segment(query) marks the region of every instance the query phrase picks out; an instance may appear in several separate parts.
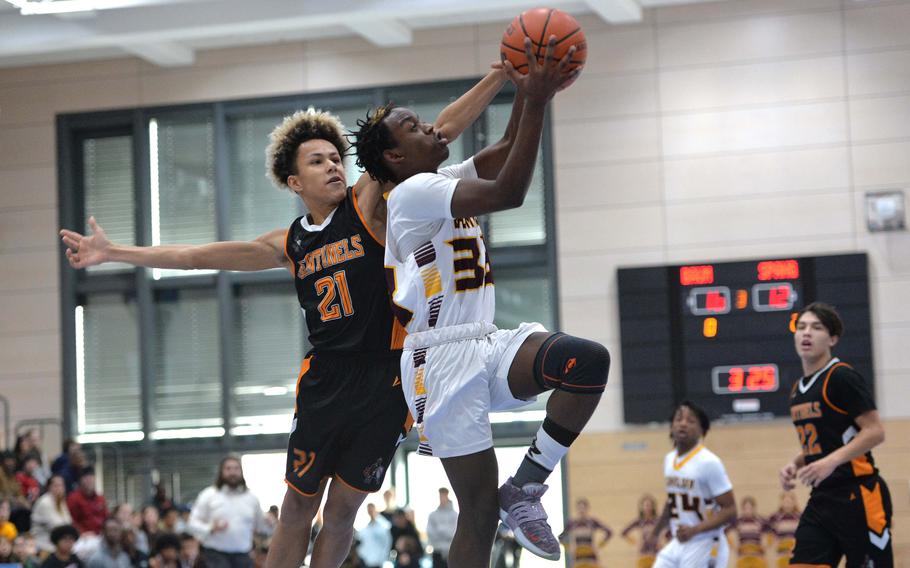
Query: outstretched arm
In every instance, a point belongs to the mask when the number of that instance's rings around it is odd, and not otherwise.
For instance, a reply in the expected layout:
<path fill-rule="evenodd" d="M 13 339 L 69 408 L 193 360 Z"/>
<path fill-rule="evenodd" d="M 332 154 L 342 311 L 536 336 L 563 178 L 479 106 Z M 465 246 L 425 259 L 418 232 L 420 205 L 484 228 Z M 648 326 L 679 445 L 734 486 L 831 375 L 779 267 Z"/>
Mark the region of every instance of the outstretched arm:
<path fill-rule="evenodd" d="M 444 108 L 434 122 L 434 129 L 441 132 L 447 139 L 452 140 L 457 137 L 475 121 L 483 112 L 502 87 L 509 77 L 501 67 L 492 70 L 473 87 L 464 94 Z"/>
<path fill-rule="evenodd" d="M 567 66 L 574 52 L 574 46 L 558 64 L 553 63 L 553 51 L 556 37 L 551 35 L 543 65 L 538 64 L 531 50 L 531 40 L 526 38 L 525 46 L 529 65 L 529 74 L 522 76 L 506 61 L 506 69 L 519 91 L 519 95 L 525 99 L 515 136 L 503 165 L 494 180 L 474 179 L 461 179 L 456 187 L 451 204 L 451 215 L 455 218 L 466 218 L 518 207 L 522 205 L 532 177 L 542 130 L 546 104 L 564 82 L 568 73 Z"/>
<path fill-rule="evenodd" d="M 67 248 L 66 255 L 71 267 L 79 269 L 108 262 L 122 262 L 145 267 L 183 269 L 216 269 L 246 271 L 255 271 L 276 268 L 293 269 L 284 252 L 285 231 L 280 229 L 265 234 L 252 241 L 229 241 L 198 245 L 167 245 L 147 247 L 118 245 L 109 241 L 104 230 L 91 216 L 88 221 L 93 234 L 85 235 L 66 229 L 60 230 L 60 235 Z"/>

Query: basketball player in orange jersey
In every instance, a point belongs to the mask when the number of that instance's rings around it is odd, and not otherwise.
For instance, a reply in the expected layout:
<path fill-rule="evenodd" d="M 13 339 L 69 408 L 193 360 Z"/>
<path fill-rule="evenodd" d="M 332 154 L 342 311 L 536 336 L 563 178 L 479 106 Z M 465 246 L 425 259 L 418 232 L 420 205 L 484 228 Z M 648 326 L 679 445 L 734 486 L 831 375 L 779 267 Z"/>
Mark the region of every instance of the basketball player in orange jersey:
<path fill-rule="evenodd" d="M 449 153 L 443 136 L 409 109 L 385 105 L 358 122 L 360 129 L 355 135 L 359 163 L 377 180 L 399 183 L 389 195 L 386 262 L 396 313 L 409 332 L 402 358 L 403 389 L 420 436 L 419 454 L 439 456 L 458 499 L 460 514 L 449 558 L 453 567 L 488 567 L 498 514 L 526 549 L 548 559 L 559 559 L 560 549 L 539 498 L 547 488 L 543 483 L 575 440 L 594 411 L 607 382 L 609 355 L 603 345 L 563 334 L 546 332 L 541 324 L 524 324 L 516 330 L 499 330 L 493 325 L 495 308 L 492 271 L 477 216 L 521 206 L 530 183 L 548 101 L 560 87 L 575 77 L 567 68 L 574 48 L 557 65 L 552 56 L 556 37 L 551 37 L 544 64 L 538 64 L 526 40 L 529 73 L 520 75 L 506 62 L 506 68 L 518 91 L 504 138 L 461 164 L 438 169 Z M 519 469 L 497 492 L 498 473 L 488 412 L 519 408 L 550 389 L 547 415 Z"/>
<path fill-rule="evenodd" d="M 381 185 L 364 175 L 352 188 L 346 186 L 343 159 L 347 146 L 342 125 L 332 114 L 310 110 L 289 116 L 273 131 L 267 153 L 268 175 L 276 185 L 300 196 L 310 213 L 294 220 L 290 228 L 271 231 L 251 242 L 221 242 L 203 245 L 122 246 L 109 242 L 101 226 L 90 217 L 91 237 L 66 230 L 61 231 L 70 264 L 77 269 L 115 260 L 150 267 L 187 269 L 200 268 L 253 271 L 284 267 L 293 274 L 299 301 L 306 317 L 312 349 L 303 362 L 298 384 L 294 423 L 289 441 L 286 476 L 287 490 L 267 561 L 268 568 L 299 567 L 305 559 L 312 521 L 327 490 L 322 529 L 316 539 L 310 567 L 338 568 L 351 547 L 353 519 L 367 492 L 379 490 L 395 449 L 406 430 L 407 410 L 398 380 L 401 328 L 394 325 L 388 294 L 383 285 L 383 241 L 385 234 L 385 207 Z M 504 73 L 497 69 L 440 114 L 435 126 L 453 139 L 474 121 L 505 82 Z"/>
<path fill-rule="evenodd" d="M 804 374 L 793 386 L 790 396 L 791 417 L 797 430 L 802 449 L 795 459 L 780 470 L 780 480 L 784 490 L 791 490 L 797 480 L 812 488 L 809 501 L 800 519 L 790 566 L 835 567 L 845 555 L 847 568 L 873 567 L 890 568 L 894 565 L 890 531 L 892 508 L 889 490 L 874 464 L 870 450 L 884 441 L 885 434 L 869 389 L 862 377 L 847 364 L 832 356 L 832 350 L 842 337 L 844 326 L 834 307 L 816 301 L 799 311 L 794 338 L 796 351 L 801 360 Z"/>
<path fill-rule="evenodd" d="M 791 490 L 781 494 L 779 509 L 767 521 L 776 550 L 777 557 L 776 568 L 787 568 L 795 543 L 795 533 L 798 526 L 801 513 L 798 507 L 796 495 Z"/>

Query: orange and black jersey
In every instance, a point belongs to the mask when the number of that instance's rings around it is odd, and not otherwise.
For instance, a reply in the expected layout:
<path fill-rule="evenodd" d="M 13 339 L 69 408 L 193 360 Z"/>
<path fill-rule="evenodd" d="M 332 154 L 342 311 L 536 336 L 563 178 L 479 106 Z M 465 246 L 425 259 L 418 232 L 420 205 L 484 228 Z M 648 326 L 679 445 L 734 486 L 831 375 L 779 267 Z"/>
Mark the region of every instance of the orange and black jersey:
<path fill-rule="evenodd" d="M 352 190 L 348 187 L 345 198 L 321 225 L 312 225 L 307 216 L 296 218 L 288 231 L 285 246 L 286 255 L 293 264 L 298 299 L 305 316 L 309 332 L 309 341 L 315 352 L 356 353 L 379 353 L 401 348 L 404 332 L 392 316 L 390 299 L 384 283 L 384 249 L 365 223 Z"/>
<path fill-rule="evenodd" d="M 845 363 L 834 358 L 818 372 L 797 381 L 791 390 L 790 403 L 791 418 L 796 428 L 807 464 L 817 461 L 847 444 L 860 430 L 855 421 L 857 417 L 876 408 L 869 388 L 862 376 Z M 864 455 L 837 467 L 831 475 L 819 484 L 818 489 L 835 487 L 858 478 L 878 474 L 870 451 Z"/>

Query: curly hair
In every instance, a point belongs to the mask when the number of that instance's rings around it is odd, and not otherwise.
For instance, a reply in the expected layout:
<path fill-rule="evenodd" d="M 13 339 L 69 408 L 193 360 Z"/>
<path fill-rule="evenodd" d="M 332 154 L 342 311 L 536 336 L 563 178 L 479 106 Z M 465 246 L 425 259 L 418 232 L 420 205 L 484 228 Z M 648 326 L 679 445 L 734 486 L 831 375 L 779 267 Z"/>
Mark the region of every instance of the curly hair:
<path fill-rule="evenodd" d="M 297 174 L 296 159 L 298 149 L 301 144 L 310 140 L 319 139 L 329 141 L 344 158 L 349 145 L 344 135 L 344 128 L 339 118 L 325 111 L 319 111 L 311 107 L 304 111 L 299 111 L 285 118 L 269 135 L 270 142 L 266 149 L 266 175 L 275 186 L 281 189 L 289 189 L 287 182 L 288 177 Z"/>
<path fill-rule="evenodd" d="M 366 119 L 358 119 L 356 123 L 359 130 L 350 134 L 354 139 L 351 143 L 356 151 L 357 157 L 356 164 L 369 174 L 371 178 L 381 183 L 396 181 L 395 175 L 383 161 L 383 151 L 395 147 L 396 143 L 389 128 L 384 122 L 396 105 L 390 102 L 377 108 L 371 113 L 367 113 Z"/>

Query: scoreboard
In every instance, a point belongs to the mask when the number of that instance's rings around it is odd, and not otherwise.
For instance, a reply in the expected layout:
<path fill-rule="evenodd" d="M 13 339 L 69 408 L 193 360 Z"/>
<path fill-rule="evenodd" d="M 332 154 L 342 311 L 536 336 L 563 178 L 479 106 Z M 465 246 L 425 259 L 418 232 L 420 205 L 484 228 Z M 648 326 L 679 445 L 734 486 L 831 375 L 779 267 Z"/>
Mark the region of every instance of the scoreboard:
<path fill-rule="evenodd" d="M 845 334 L 833 352 L 856 369 L 871 384 L 873 377 L 867 260 L 865 253 L 718 263 L 703 263 L 618 270 L 624 412 L 626 423 L 666 422 L 674 405 L 686 398 L 704 407 L 712 418 L 751 420 L 789 416 L 788 390 L 803 372 L 792 341 L 798 310 L 816 300 L 835 305 L 845 323 Z"/>

